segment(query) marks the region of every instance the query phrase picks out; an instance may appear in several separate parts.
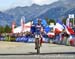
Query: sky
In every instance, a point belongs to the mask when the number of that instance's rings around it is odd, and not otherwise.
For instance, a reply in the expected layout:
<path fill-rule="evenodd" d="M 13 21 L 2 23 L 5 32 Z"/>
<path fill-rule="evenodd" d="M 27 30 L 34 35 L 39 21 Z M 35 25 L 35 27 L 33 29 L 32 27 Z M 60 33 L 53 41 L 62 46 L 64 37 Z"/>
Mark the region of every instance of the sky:
<path fill-rule="evenodd" d="M 42 5 L 46 4 L 50 4 L 56 1 L 59 1 L 57 0 L 0 0 L 0 11 L 4 11 L 11 8 L 14 8 L 18 6 L 24 7 L 25 6 L 30 6 L 35 3 L 35 4 Z"/>

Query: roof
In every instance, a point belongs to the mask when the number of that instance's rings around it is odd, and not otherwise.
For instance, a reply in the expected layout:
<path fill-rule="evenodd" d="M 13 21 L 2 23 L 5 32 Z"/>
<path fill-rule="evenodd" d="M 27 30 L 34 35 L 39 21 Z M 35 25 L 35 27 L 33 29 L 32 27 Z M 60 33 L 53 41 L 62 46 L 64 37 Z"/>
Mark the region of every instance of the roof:
<path fill-rule="evenodd" d="M 29 32 L 30 32 L 31 24 L 31 22 L 27 22 L 29 23 L 24 24 L 24 31 L 22 31 L 22 26 L 18 26 L 18 27 L 14 29 L 14 33 L 19 33 L 28 31 Z"/>

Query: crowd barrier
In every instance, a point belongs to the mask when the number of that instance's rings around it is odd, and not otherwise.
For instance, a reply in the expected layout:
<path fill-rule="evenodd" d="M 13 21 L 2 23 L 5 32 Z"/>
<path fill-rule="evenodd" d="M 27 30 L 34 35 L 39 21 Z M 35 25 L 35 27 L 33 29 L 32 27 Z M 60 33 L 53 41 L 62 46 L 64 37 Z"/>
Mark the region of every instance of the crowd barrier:
<path fill-rule="evenodd" d="M 20 36 L 22 37 L 17 37 L 16 40 L 16 42 L 32 42 L 30 43 L 35 42 L 35 38 L 33 37 L 26 37 Z M 43 42 L 48 42 L 48 39 L 50 38 L 47 38 L 43 37 Z"/>
<path fill-rule="evenodd" d="M 57 36 L 53 38 L 49 38 L 46 36 L 43 37 L 43 42 L 48 43 L 50 42 L 51 43 L 61 44 L 66 45 L 71 45 L 75 46 L 75 35 L 72 35 L 68 37 L 64 36 L 66 37 L 60 39 L 60 38 L 61 37 Z M 24 36 L 15 37 L 5 36 L 0 36 L 0 41 L 9 41 L 22 42 L 31 43 L 35 42 L 35 38 L 34 37 L 26 36 L 28 37 Z"/>
<path fill-rule="evenodd" d="M 31 43 L 35 42 L 35 38 L 33 37 L 28 37 L 24 36 L 12 37 L 14 38 L 5 36 L 0 36 L 0 41 L 11 41 L 20 42 L 24 42 L 28 43 L 26 42 Z M 43 37 L 43 42 L 48 42 L 49 41 L 49 37 L 48 39 L 45 35 L 45 37 Z"/>
<path fill-rule="evenodd" d="M 0 36 L 0 41 L 4 41 L 5 39 L 5 37 L 4 36 Z"/>

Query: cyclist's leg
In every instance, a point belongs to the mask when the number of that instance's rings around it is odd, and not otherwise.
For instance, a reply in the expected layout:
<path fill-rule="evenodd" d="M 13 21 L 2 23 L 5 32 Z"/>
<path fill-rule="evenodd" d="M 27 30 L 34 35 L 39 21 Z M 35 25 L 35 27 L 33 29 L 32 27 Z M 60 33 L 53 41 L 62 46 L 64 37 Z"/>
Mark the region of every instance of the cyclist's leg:
<path fill-rule="evenodd" d="M 42 46 L 43 40 L 43 38 L 41 34 L 40 36 L 40 46 Z"/>
<path fill-rule="evenodd" d="M 36 47 L 37 43 L 37 39 L 35 37 L 35 49 L 37 49 L 37 45 Z"/>

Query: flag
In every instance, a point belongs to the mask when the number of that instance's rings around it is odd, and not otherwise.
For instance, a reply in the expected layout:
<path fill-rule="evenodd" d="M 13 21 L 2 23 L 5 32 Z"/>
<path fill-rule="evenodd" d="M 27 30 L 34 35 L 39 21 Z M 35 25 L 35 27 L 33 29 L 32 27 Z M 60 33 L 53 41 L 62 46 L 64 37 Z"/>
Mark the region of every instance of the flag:
<path fill-rule="evenodd" d="M 51 31 L 51 28 L 49 26 L 45 26 L 44 31 L 47 33 Z"/>
<path fill-rule="evenodd" d="M 25 20 L 24 22 L 25 19 L 24 15 L 21 19 L 21 25 L 22 29 L 21 32 L 24 32 L 24 26 Z"/>
<path fill-rule="evenodd" d="M 68 41 L 70 45 L 74 45 L 75 40 L 71 34 L 68 39 Z"/>
<path fill-rule="evenodd" d="M 74 40 L 73 35 L 75 34 L 73 29 L 70 27 L 65 26 L 65 30 L 69 36 L 69 38 L 67 39 L 71 46 L 72 45 L 74 44 Z"/>
<path fill-rule="evenodd" d="M 70 25 L 70 19 L 68 17 L 66 21 L 66 26 L 69 27 Z"/>
<path fill-rule="evenodd" d="M 70 27 L 67 27 L 66 25 L 65 29 L 67 33 L 67 34 L 71 35 L 74 34 L 74 30 Z"/>
<path fill-rule="evenodd" d="M 54 32 L 50 32 L 46 34 L 48 35 L 48 37 L 52 38 L 56 35 L 55 34 Z"/>
<path fill-rule="evenodd" d="M 61 33 L 63 31 L 64 27 L 62 21 L 58 20 L 56 23 L 55 27 L 54 28 L 54 32 L 57 34 Z"/>
<path fill-rule="evenodd" d="M 15 21 L 13 21 L 12 24 L 12 33 L 14 33 Z"/>
<path fill-rule="evenodd" d="M 42 18 L 41 23 L 44 27 L 48 25 L 46 20 L 44 18 L 43 20 Z"/>
<path fill-rule="evenodd" d="M 69 18 L 74 18 L 74 14 L 69 14 Z"/>

